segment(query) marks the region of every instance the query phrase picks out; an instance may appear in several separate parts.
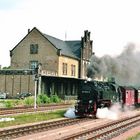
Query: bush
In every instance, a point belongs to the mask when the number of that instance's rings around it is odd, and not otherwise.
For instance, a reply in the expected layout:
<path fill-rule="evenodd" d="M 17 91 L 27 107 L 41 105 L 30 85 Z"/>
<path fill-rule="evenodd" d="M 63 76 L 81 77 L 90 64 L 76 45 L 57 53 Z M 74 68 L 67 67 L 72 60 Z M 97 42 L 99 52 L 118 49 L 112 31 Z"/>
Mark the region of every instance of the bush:
<path fill-rule="evenodd" d="M 51 102 L 49 97 L 48 96 L 44 94 L 41 94 L 37 97 L 40 98 L 42 104 L 43 103 L 50 103 Z M 38 100 L 39 100 L 39 99 L 38 98 Z"/>
<path fill-rule="evenodd" d="M 56 103 L 62 102 L 61 101 L 61 99 L 56 95 L 52 95 L 50 98 L 51 102 Z"/>

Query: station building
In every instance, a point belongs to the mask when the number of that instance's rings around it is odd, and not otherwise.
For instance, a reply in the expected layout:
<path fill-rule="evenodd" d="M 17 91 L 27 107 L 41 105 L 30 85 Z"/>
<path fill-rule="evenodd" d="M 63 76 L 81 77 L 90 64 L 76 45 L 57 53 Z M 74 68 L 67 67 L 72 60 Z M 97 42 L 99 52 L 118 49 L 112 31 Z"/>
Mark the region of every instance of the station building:
<path fill-rule="evenodd" d="M 43 93 L 49 95 L 57 94 L 60 98 L 67 98 L 74 97 L 77 95 L 79 80 L 87 78 L 87 68 L 90 62 L 90 59 L 93 53 L 92 40 L 90 40 L 90 33 L 88 30 L 84 31 L 84 36 L 79 40 L 64 41 L 60 39 L 51 36 L 43 33 L 35 27 L 32 30 L 28 30 L 27 34 L 10 52 L 11 62 L 10 69 L 6 70 L 0 70 L 0 91 L 4 92 L 9 93 L 9 97 L 14 96 L 18 93 L 27 92 L 34 94 L 35 90 L 35 81 L 37 77 L 37 88 L 38 94 Z M 35 72 L 38 66 L 37 75 Z"/>

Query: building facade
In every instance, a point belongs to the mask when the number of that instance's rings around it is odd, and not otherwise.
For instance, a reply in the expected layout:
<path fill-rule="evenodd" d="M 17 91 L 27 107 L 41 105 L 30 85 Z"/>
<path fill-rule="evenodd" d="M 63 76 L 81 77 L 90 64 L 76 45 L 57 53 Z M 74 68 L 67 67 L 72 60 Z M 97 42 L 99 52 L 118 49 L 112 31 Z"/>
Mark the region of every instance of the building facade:
<path fill-rule="evenodd" d="M 64 41 L 59 39 L 43 33 L 35 27 L 30 31 L 29 29 L 27 35 L 10 51 L 11 63 L 10 67 L 11 71 L 16 70 L 24 70 L 22 71 L 28 70 L 32 71 L 40 64 L 39 72 L 38 87 L 38 92 L 48 94 L 48 95 L 53 94 L 57 94 L 62 97 L 66 95 L 74 95 L 77 93 L 78 81 L 80 79 L 85 79 L 87 76 L 87 67 L 90 62 L 90 59 L 92 55 L 92 42 L 90 39 L 90 33 L 86 30 L 83 37 L 81 37 L 81 40 L 68 41 Z M 29 92 L 34 93 L 34 73 L 27 74 L 23 72 L 25 74 L 6 74 L 1 70 L 0 74 L 0 78 L 3 78 L 3 83 L 0 87 L 5 87 L 4 82 L 6 85 L 7 81 L 6 78 L 10 76 L 14 78 L 10 78 L 9 85 L 11 82 L 12 87 L 9 91 L 8 88 L 1 88 L 4 92 L 8 92 L 13 95 L 16 95 L 17 92 Z M 15 81 L 20 84 L 16 87 Z M 28 84 L 27 88 L 23 88 L 27 84 Z M 16 77 L 18 77 L 17 79 L 13 79 Z"/>

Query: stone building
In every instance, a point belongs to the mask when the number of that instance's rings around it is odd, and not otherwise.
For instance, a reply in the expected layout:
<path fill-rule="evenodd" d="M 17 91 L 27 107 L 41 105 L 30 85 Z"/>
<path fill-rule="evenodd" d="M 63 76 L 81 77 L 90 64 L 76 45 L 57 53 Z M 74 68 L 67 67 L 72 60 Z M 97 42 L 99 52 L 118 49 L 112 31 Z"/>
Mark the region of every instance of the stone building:
<path fill-rule="evenodd" d="M 77 94 L 79 79 L 84 79 L 88 77 L 86 75 L 87 71 L 87 67 L 90 62 L 90 58 L 92 54 L 92 42 L 90 39 L 90 33 L 86 30 L 83 37 L 81 37 L 81 40 L 68 41 L 64 41 L 59 39 L 43 33 L 35 27 L 30 31 L 29 29 L 27 35 L 10 51 L 11 63 L 10 70 L 12 74 L 6 74 L 6 70 L 1 70 L 0 74 L 0 78 L 3 82 L 0 85 L 0 89 L 4 92 L 9 92 L 9 94 L 13 96 L 20 92 L 30 92 L 34 95 L 34 75 L 33 71 L 40 63 L 38 86 L 38 92 L 48 94 L 48 95 L 52 94 L 56 94 L 63 98 L 66 96 L 73 96 Z M 27 71 L 30 71 L 30 73 L 27 74 Z M 18 71 L 16 72 L 13 71 Z"/>

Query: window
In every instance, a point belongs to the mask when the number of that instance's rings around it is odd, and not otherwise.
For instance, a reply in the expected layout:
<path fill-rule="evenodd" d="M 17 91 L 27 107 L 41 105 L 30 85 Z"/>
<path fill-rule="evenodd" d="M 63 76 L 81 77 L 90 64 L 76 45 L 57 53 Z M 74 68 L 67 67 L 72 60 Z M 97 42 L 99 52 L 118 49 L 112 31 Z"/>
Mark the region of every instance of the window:
<path fill-rule="evenodd" d="M 129 95 L 129 91 L 126 91 L 126 99 L 127 99 Z"/>
<path fill-rule="evenodd" d="M 76 69 L 75 65 L 72 64 L 71 67 L 71 76 L 75 76 L 75 67 Z"/>
<path fill-rule="evenodd" d="M 38 44 L 30 44 L 30 54 L 38 54 Z"/>
<path fill-rule="evenodd" d="M 62 67 L 63 71 L 63 75 L 67 75 L 67 63 L 63 63 L 63 69 Z"/>
<path fill-rule="evenodd" d="M 37 68 L 38 62 L 39 61 L 30 61 L 30 69 L 34 69 Z"/>

